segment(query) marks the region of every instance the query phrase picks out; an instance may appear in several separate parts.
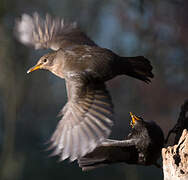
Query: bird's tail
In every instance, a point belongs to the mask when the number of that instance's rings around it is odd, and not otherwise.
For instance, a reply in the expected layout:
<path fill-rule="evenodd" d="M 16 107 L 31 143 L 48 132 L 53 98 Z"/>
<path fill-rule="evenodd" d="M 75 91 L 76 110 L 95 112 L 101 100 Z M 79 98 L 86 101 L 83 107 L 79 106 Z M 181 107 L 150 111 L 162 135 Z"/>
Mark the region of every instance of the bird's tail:
<path fill-rule="evenodd" d="M 118 67 L 116 67 L 117 73 L 118 74 L 120 75 L 123 74 L 136 78 L 143 81 L 147 83 L 151 82 L 150 78 L 153 78 L 154 76 L 152 72 L 152 68 L 153 68 L 149 60 L 142 56 L 138 56 L 134 57 L 119 57 L 118 62 L 116 63 Z"/>

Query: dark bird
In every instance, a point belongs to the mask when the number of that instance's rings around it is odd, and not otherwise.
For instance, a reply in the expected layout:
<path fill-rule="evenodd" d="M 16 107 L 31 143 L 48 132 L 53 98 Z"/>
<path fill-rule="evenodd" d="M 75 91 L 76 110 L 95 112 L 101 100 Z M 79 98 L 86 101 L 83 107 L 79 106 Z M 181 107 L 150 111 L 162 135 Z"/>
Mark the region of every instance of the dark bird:
<path fill-rule="evenodd" d="M 151 78 L 153 78 L 152 67 L 149 60 L 148 60 L 142 56 L 132 57 L 121 57 L 109 50 L 98 46 L 90 39 L 77 27 L 76 23 L 65 23 L 63 19 L 57 18 L 53 18 L 47 14 L 44 20 L 35 12 L 32 17 L 24 13 L 21 18 L 16 21 L 15 33 L 19 41 L 26 45 L 34 46 L 36 49 L 45 48 L 50 48 L 54 51 L 44 55 L 39 60 L 35 66 L 28 70 L 28 73 L 40 69 L 45 69 L 50 71 L 59 77 L 65 79 L 68 97 L 68 102 L 59 114 L 63 116 L 59 122 L 55 131 L 51 139 L 52 146 L 55 150 L 53 155 L 60 155 L 62 161 L 68 157 L 72 161 L 81 157 L 90 152 L 105 139 L 109 136 L 113 122 L 113 107 L 111 99 L 105 85 L 105 81 L 109 80 L 118 75 L 127 75 L 149 83 Z"/>
<path fill-rule="evenodd" d="M 101 145 L 85 156 L 77 160 L 79 164 L 83 171 L 87 171 L 103 166 L 115 163 L 122 163 L 142 165 L 155 165 L 158 167 L 157 161 L 160 156 L 162 148 L 164 144 L 164 137 L 163 132 L 159 126 L 153 121 L 148 121 L 150 122 L 145 121 L 140 117 L 135 116 L 131 113 L 132 120 L 131 124 L 132 128 L 131 132 L 128 135 L 125 140 L 115 140 L 107 139 L 103 141 Z"/>
<path fill-rule="evenodd" d="M 180 138 L 182 134 L 184 129 L 187 129 L 188 131 L 188 113 L 187 115 L 188 111 L 188 98 L 181 107 L 180 113 L 176 124 L 174 126 L 169 132 L 166 138 L 165 143 L 166 145 L 168 142 L 168 140 L 170 136 L 172 133 L 176 134 L 174 140 L 174 144 L 172 145 L 178 144 Z"/>

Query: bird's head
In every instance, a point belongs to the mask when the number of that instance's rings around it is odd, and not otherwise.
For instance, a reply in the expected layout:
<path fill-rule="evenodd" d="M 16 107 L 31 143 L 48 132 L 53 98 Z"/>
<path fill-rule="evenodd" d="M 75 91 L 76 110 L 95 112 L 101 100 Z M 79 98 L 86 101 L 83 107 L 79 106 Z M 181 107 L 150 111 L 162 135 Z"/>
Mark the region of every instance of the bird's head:
<path fill-rule="evenodd" d="M 55 71 L 58 64 L 57 62 L 56 64 L 56 54 L 58 53 L 54 52 L 53 52 L 46 54 L 40 58 L 36 65 L 30 68 L 27 72 L 28 73 L 32 72 L 39 69 L 45 69 L 50 71 L 54 73 L 55 74 L 57 74 L 53 72 Z"/>
<path fill-rule="evenodd" d="M 143 122 L 143 119 L 142 118 L 137 116 L 133 114 L 131 113 L 133 112 L 130 112 L 131 120 L 130 124 L 133 129 L 135 126 L 136 125 Z"/>

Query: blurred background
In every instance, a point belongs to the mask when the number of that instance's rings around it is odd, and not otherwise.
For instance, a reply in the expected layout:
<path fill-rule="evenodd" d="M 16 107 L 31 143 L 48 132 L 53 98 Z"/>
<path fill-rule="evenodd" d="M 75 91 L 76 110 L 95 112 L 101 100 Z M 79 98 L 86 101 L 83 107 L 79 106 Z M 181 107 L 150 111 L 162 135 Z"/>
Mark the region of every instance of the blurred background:
<path fill-rule="evenodd" d="M 162 171 L 152 166 L 146 167 L 122 164 L 113 165 L 88 172 L 83 173 L 76 163 L 69 163 L 68 161 L 58 162 L 58 157 L 48 157 L 49 152 L 44 150 L 48 147 L 46 143 L 52 134 L 59 120 L 57 114 L 66 102 L 66 93 L 64 80 L 58 78 L 46 71 L 37 71 L 31 74 L 26 74 L 27 69 L 36 63 L 39 58 L 45 51 L 42 50 L 36 51 L 21 44 L 14 37 L 13 29 L 16 18 L 20 17 L 22 13 L 27 13 L 31 14 L 37 10 L 43 17 L 47 12 L 54 16 L 64 17 L 67 21 L 77 21 L 81 28 L 100 46 L 111 49 L 115 52 L 123 56 L 132 56 L 143 55 L 151 61 L 154 68 L 155 77 L 150 85 L 145 84 L 129 77 L 118 77 L 112 80 L 107 83 L 115 106 L 115 125 L 111 137 L 118 139 L 124 138 L 130 130 L 129 123 L 130 119 L 129 115 L 129 111 L 141 116 L 146 120 L 154 120 L 161 126 L 164 131 L 165 135 L 177 120 L 181 105 L 188 96 L 188 12 L 188 0 L 115 0 L 52 0 L 0 0 L 0 180 L 39 180 L 43 179 L 47 180 L 56 179 L 88 179 L 92 180 L 99 179 L 138 180 L 150 179 L 154 180 L 163 179 Z"/>

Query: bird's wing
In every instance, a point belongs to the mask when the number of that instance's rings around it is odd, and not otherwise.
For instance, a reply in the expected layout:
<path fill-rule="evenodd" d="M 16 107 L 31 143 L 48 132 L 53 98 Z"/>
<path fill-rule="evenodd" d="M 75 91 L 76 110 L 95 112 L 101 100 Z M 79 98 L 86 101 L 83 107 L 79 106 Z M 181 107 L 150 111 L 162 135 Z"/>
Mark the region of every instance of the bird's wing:
<path fill-rule="evenodd" d="M 61 113 L 63 116 L 58 125 L 51 139 L 52 143 L 52 147 L 55 149 L 53 155 L 60 155 L 62 161 L 68 157 L 72 161 L 81 157 L 92 151 L 105 139 L 109 136 L 113 122 L 113 107 L 110 96 L 103 83 L 97 83 L 90 85 L 88 85 L 76 82 L 68 82 L 67 86 L 68 90 L 69 99 L 62 112 Z"/>
<path fill-rule="evenodd" d="M 64 20 L 60 18 L 53 18 L 49 15 L 47 14 L 45 19 L 41 18 L 38 13 L 34 13 L 33 16 L 31 16 L 27 14 L 23 14 L 21 18 L 16 20 L 15 31 L 15 33 L 20 42 L 21 42 L 26 45 L 34 46 L 36 50 L 37 49 L 46 48 L 50 48 L 54 50 L 58 50 L 60 48 L 66 48 L 75 45 L 81 44 L 95 46 L 97 45 L 85 34 L 78 28 L 76 23 L 68 23 L 64 22 Z"/>
<path fill-rule="evenodd" d="M 97 147 L 91 152 L 87 154 L 83 157 L 79 159 L 78 160 L 79 167 L 81 167 L 83 171 L 87 171 L 90 170 L 103 166 L 113 163 L 124 162 L 128 163 L 132 163 L 136 162 L 137 156 L 137 152 L 135 144 L 136 139 L 130 140 L 125 140 L 121 141 L 115 140 L 106 139 Z"/>
<path fill-rule="evenodd" d="M 140 140 L 140 138 L 136 138 L 138 139 L 134 139 L 120 140 L 115 140 L 107 139 L 103 142 L 102 142 L 101 146 L 106 147 L 126 147 L 135 146 Z"/>
<path fill-rule="evenodd" d="M 110 148 L 111 147 L 107 147 L 99 146 L 97 147 L 91 152 L 87 154 L 83 157 L 78 159 L 78 163 L 80 168 L 82 168 L 83 171 L 86 171 L 101 167 L 106 165 L 110 162 L 106 159 L 109 159 L 110 151 L 109 152 Z M 114 149 L 117 149 L 115 146 Z"/>

